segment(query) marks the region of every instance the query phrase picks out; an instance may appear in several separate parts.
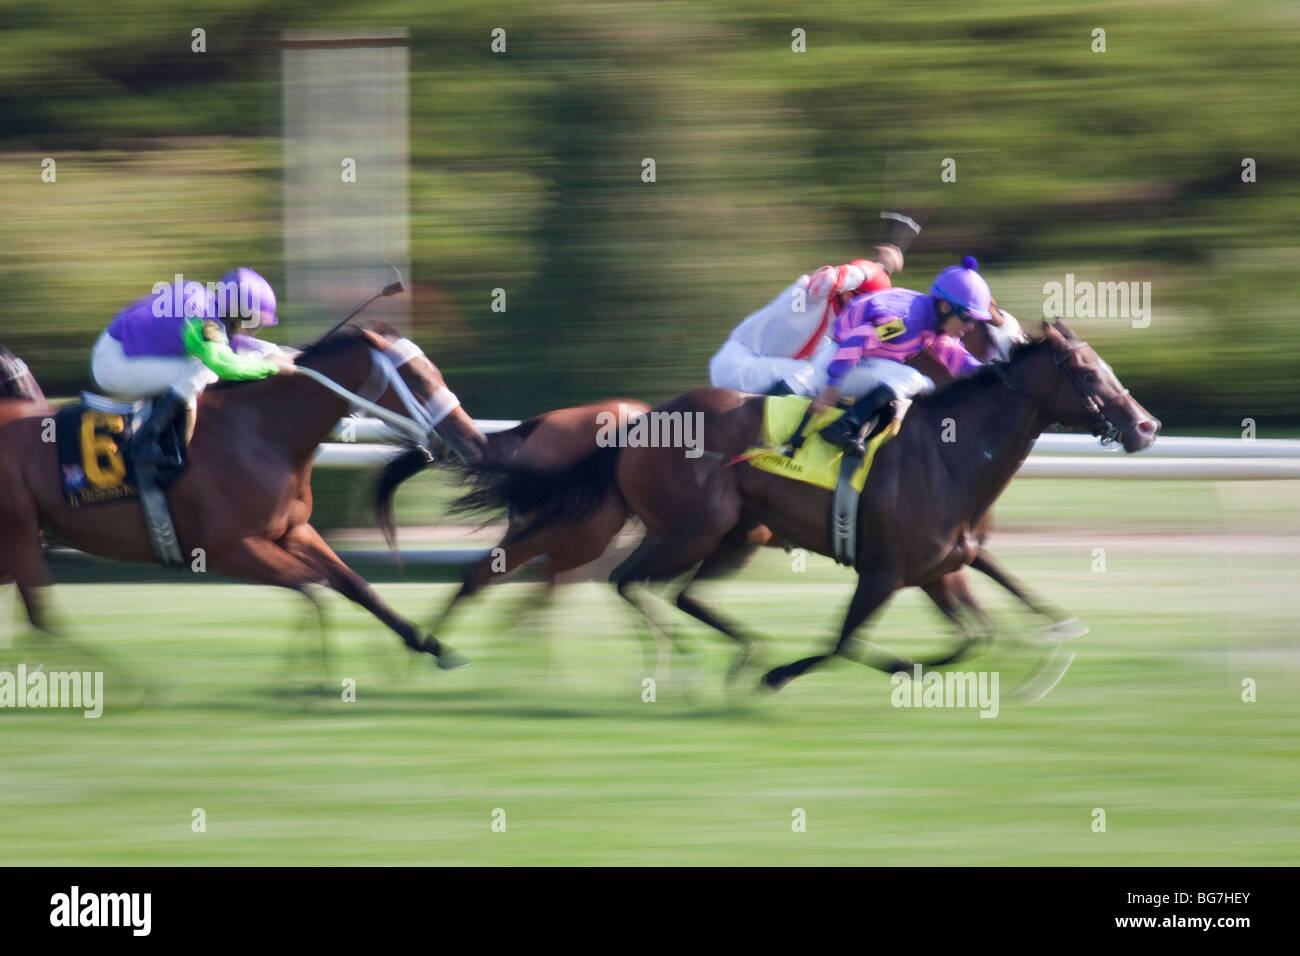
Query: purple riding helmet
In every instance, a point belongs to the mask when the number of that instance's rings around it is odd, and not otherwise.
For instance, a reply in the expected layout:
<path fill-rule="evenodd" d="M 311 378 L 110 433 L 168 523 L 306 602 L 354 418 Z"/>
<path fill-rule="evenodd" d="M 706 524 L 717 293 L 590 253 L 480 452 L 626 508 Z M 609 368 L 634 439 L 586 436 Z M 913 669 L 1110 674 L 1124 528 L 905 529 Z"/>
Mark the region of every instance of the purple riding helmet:
<path fill-rule="evenodd" d="M 947 302 L 960 317 L 987 321 L 991 319 L 990 307 L 991 295 L 988 284 L 978 272 L 978 263 L 974 257 L 965 256 L 960 266 L 948 267 L 938 275 L 929 291 L 934 298 Z"/>
<path fill-rule="evenodd" d="M 278 324 L 276 296 L 269 282 L 254 270 L 241 266 L 227 273 L 219 280 L 216 295 L 217 312 L 232 332 L 243 331 L 252 332 L 260 327 L 274 326 Z"/>

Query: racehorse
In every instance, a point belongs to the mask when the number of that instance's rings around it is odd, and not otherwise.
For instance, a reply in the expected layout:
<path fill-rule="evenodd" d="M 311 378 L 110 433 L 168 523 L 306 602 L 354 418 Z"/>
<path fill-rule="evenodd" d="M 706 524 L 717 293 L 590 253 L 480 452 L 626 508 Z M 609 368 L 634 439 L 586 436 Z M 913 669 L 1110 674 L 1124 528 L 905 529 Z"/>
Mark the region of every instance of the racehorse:
<path fill-rule="evenodd" d="M 527 531 L 536 515 L 526 507 L 509 512 L 507 529 L 500 542 L 466 570 L 461 586 L 444 607 L 429 633 L 436 636 L 448 623 L 454 610 L 484 587 L 507 578 L 538 556 L 544 557 L 543 581 L 546 601 L 557 583 L 560 574 L 597 560 L 628 521 L 628 511 L 617 494 L 611 494 L 573 524 L 543 526 L 535 534 Z M 510 429 L 485 436 L 484 457 L 511 463 L 515 467 L 551 471 L 568 468 L 597 448 L 602 421 L 614 428 L 651 409 L 646 403 L 628 399 L 612 399 L 603 402 L 551 411 L 527 420 Z M 373 495 L 377 521 L 391 549 L 395 547 L 396 533 L 393 498 L 399 485 L 431 464 L 429 457 L 416 447 L 392 459 L 382 471 Z M 470 504 L 460 510 L 474 510 Z"/>
<path fill-rule="evenodd" d="M 549 412 L 525 421 L 513 429 L 488 435 L 484 459 L 460 470 L 475 489 L 460 499 L 456 507 L 462 511 L 491 511 L 509 496 L 508 527 L 498 545 L 469 567 L 459 588 L 439 615 L 430 633 L 440 633 L 457 607 L 488 584 L 505 579 L 536 556 L 545 556 L 544 585 L 548 597 L 556 584 L 558 575 L 598 559 L 625 525 L 631 513 L 613 485 L 607 496 L 570 522 L 533 521 L 546 502 L 540 498 L 527 500 L 530 473 L 565 470 L 598 449 L 599 421 L 622 421 L 650 410 L 645 403 L 628 400 L 609 400 L 599 403 Z M 970 565 L 993 579 L 1049 624 L 1044 630 L 1057 639 L 1086 633 L 1077 620 L 1034 595 L 1000 566 L 982 545 L 991 527 L 991 511 L 974 531 L 980 546 Z M 991 640 L 995 629 L 960 570 L 922 587 L 943 614 L 969 639 Z M 393 458 L 381 473 L 374 493 L 375 516 L 391 547 L 395 540 L 393 500 L 397 487 L 431 463 L 418 448 Z M 755 527 L 701 569 L 700 578 L 715 578 L 739 569 L 760 546 L 790 547 L 768 530 Z M 998 356 L 997 345 L 979 322 L 964 342 L 972 353 L 988 362 Z M 925 351 L 908 363 L 941 385 L 954 380 L 940 361 Z M 499 480 L 508 482 L 516 475 L 516 486 L 508 492 L 493 486 Z"/>
<path fill-rule="evenodd" d="M 1060 322 L 1043 325 L 1043 338 L 1015 348 L 1006 364 L 995 364 L 914 402 L 896 438 L 880 448 L 858 505 L 857 587 L 833 650 L 770 670 L 763 683 L 773 690 L 835 655 L 847 656 L 853 633 L 899 588 L 918 585 L 934 597 L 941 582 L 978 556 L 977 530 L 1041 433 L 1051 423 L 1086 429 L 1106 441 L 1120 440 L 1129 453 L 1153 443 L 1161 424 L 1136 402 L 1097 353 Z M 831 492 L 734 463 L 742 453 L 760 443 L 764 397 L 708 387 L 684 394 L 653 411 L 702 415 L 707 448 L 702 459 L 685 458 L 679 449 L 647 447 L 598 449 L 566 471 L 511 473 L 508 466 L 465 472 L 480 475 L 478 498 L 520 513 L 538 514 L 525 534 L 585 517 L 615 490 L 647 527 L 645 539 L 612 576 L 620 594 L 641 609 L 634 587 L 693 573 L 675 599 L 678 607 L 742 645 L 731 673 L 738 673 L 757 643 L 689 593 L 692 583 L 733 566 L 771 534 L 798 547 L 825 554 L 829 547 L 825 532 Z M 886 671 L 910 670 L 914 663 L 863 643 L 871 654 L 863 661 Z M 938 667 L 958 659 L 977 637 L 967 631 L 954 651 L 921 664 Z"/>
<path fill-rule="evenodd" d="M 166 494 L 184 555 L 203 558 L 205 569 L 235 578 L 296 590 L 321 609 L 308 587 L 325 584 L 369 611 L 400 636 L 409 648 L 436 656 L 440 667 L 460 666 L 465 661 L 392 610 L 360 576 L 347 567 L 309 523 L 312 507 L 310 476 L 314 452 L 349 407 L 349 400 L 320 385 L 319 375 L 408 424 L 409 431 L 467 461 L 481 454 L 484 436 L 447 389 L 438 368 L 415 345 L 379 323 L 367 327 L 347 326 L 313 343 L 296 356 L 297 374 L 211 387 L 201 395 L 187 470 Z M 56 444 L 42 440 L 42 418 L 29 416 L 0 428 L 0 581 L 15 580 L 32 625 L 48 631 L 39 592 L 52 581 L 39 545 L 39 530 L 45 526 L 77 549 L 120 560 L 155 562 L 138 502 L 131 500 L 74 508 L 66 502 L 61 491 Z"/>

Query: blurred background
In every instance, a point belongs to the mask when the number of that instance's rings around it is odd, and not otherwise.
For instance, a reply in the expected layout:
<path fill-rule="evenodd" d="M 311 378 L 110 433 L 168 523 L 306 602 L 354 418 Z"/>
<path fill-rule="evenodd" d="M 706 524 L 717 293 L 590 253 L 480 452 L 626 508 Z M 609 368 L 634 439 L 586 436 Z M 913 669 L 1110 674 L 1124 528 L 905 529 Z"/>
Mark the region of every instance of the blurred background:
<path fill-rule="evenodd" d="M 251 0 L 173 4 L 63 0 L 53 5 L 7 4 L 0 15 L 0 339 L 29 361 L 50 395 L 84 388 L 93 339 L 122 305 L 174 273 L 213 280 L 233 265 L 251 265 L 286 289 L 284 117 L 280 41 L 285 31 L 405 28 L 409 36 L 409 310 L 415 333 L 475 416 L 515 418 L 612 393 L 659 401 L 705 381 L 709 357 L 737 322 L 803 272 L 870 252 L 885 205 L 921 197 L 929 216 L 898 283 L 919 288 L 964 253 L 978 256 L 998 301 L 1024 321 L 1041 318 L 1046 281 L 1150 281 L 1154 312 L 1146 330 L 1119 318 L 1075 322 L 1170 430 L 1238 429 L 1243 416 L 1277 429 L 1300 426 L 1292 332 L 1296 300 L 1300 93 L 1295 71 L 1300 9 L 1288 2 L 958 3 L 822 3 L 799 11 L 779 2 L 602 3 L 380 2 L 365 5 Z M 290 343 L 324 318 L 288 296 L 274 338 Z M 57 160 L 57 183 L 41 182 L 42 158 Z M 939 182 L 944 158 L 956 159 L 956 182 Z M 491 52 L 492 29 L 505 29 L 506 53 Z M 1257 160 L 1257 182 L 1241 181 L 1245 157 Z M 193 29 L 206 31 L 206 53 L 191 52 Z M 642 159 L 656 160 L 656 182 L 642 182 Z M 792 52 L 793 29 L 806 31 L 806 53 Z M 506 312 L 492 312 L 494 288 L 506 290 Z M 1092 52 L 1095 28 L 1106 30 L 1106 53 Z"/>
<path fill-rule="evenodd" d="M 304 342 L 387 280 L 379 256 L 401 265 L 412 293 L 386 315 L 411 329 L 475 418 L 513 418 L 616 394 L 657 402 L 706 382 L 708 359 L 738 322 L 803 273 L 871 253 L 886 207 L 923 210 L 926 225 L 895 284 L 925 289 L 938 269 L 976 255 L 999 303 L 1033 328 L 1050 281 L 1151 282 L 1150 325 L 1123 317 L 1072 320 L 1170 434 L 1236 437 L 1249 417 L 1263 438 L 1300 436 L 1294 340 L 1300 212 L 1300 6 L 1287 0 L 1004 0 L 996 4 L 698 0 L 670 3 L 468 0 L 19 2 L 0 4 L 0 340 L 26 359 L 51 397 L 86 388 L 91 344 L 119 308 L 177 272 L 205 282 L 240 264 L 262 271 L 282 295 L 278 343 Z M 59 862 L 409 862 L 1294 863 L 1297 690 L 1296 482 L 1017 480 L 999 503 L 998 554 L 1094 629 L 1072 672 L 1041 706 L 1008 705 L 999 720 L 892 710 L 884 677 L 846 664 L 785 693 L 776 705 L 723 701 L 724 647 L 703 633 L 704 706 L 665 683 L 660 710 L 644 705 L 631 626 L 602 584 L 576 585 L 541 640 L 521 633 L 504 597 L 465 614 L 451 637 L 481 665 L 450 676 L 411 666 L 391 636 L 339 598 L 330 602 L 344 672 L 362 680 L 357 704 L 280 693 L 281 649 L 303 612 L 292 595 L 237 585 L 70 583 L 55 589 L 67 624 L 161 690 L 135 712 L 118 698 L 104 722 L 12 713 L 0 806 L 8 860 Z M 775 551 L 725 589 L 722 603 L 771 640 L 768 664 L 807 654 L 834 631 L 851 587 L 847 573 L 818 558 L 800 575 Z M 376 539 L 365 507 L 368 479 L 318 469 L 316 519 L 337 543 Z M 361 64 L 333 59 L 293 93 L 282 39 L 354 34 L 393 39 L 388 55 Z M 442 521 L 446 487 L 413 480 L 399 503 L 404 545 L 466 544 L 463 529 L 409 527 Z M 885 616 L 886 645 L 932 648 L 945 632 L 933 610 L 909 592 Z M 386 580 L 380 587 L 402 612 L 426 621 L 454 586 Z M 504 802 L 520 837 L 485 844 L 490 810 Z M 981 581 L 981 593 L 1014 635 L 1030 626 Z M 202 805 L 221 821 L 206 838 L 191 836 L 189 812 Z M 792 806 L 810 807 L 810 832 L 791 843 Z M 1094 806 L 1116 814 L 1110 837 L 1088 830 Z M 357 183 L 340 182 L 340 157 L 358 157 Z M 1240 702 L 1245 678 L 1262 682 L 1258 706 Z M 1005 649 L 985 666 L 1033 667 Z M 57 181 L 42 182 L 43 159 L 57 161 Z"/>

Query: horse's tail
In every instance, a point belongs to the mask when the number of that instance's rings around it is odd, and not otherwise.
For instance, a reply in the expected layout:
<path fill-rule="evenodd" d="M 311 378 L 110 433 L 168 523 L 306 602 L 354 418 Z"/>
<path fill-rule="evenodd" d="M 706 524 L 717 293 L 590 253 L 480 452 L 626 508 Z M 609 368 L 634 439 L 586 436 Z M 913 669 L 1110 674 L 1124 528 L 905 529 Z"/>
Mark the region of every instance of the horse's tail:
<path fill-rule="evenodd" d="M 413 447 L 388 461 L 381 472 L 374 491 L 374 505 L 376 520 L 390 550 L 396 550 L 396 532 L 393 502 L 397 488 L 409 478 L 422 471 L 433 462 L 425 448 Z"/>
<path fill-rule="evenodd" d="M 615 466 L 619 449 L 615 446 L 598 448 L 566 468 L 547 470 L 505 462 L 492 462 L 452 466 L 461 470 L 470 488 L 451 503 L 452 513 L 492 515 L 504 514 L 525 523 L 511 535 L 513 541 L 525 538 L 543 529 L 565 524 L 576 524 L 606 504 L 617 491 Z"/>
<path fill-rule="evenodd" d="M 480 514 L 488 517 L 505 514 L 526 519 L 526 526 L 514 536 L 518 538 L 555 524 L 579 521 L 602 506 L 616 490 L 614 467 L 618 448 L 600 448 L 566 467 L 545 469 L 520 464 L 516 459 L 519 449 L 541 420 L 531 419 L 509 430 L 488 435 L 488 444 L 481 459 L 473 463 L 438 459 L 436 463 L 456 474 L 468 489 L 453 501 L 449 511 L 458 514 Z M 392 500 L 399 485 L 432 463 L 423 449 L 413 448 L 393 458 L 384 468 L 375 487 L 374 503 L 377 521 L 391 549 L 395 544 L 396 534 Z"/>

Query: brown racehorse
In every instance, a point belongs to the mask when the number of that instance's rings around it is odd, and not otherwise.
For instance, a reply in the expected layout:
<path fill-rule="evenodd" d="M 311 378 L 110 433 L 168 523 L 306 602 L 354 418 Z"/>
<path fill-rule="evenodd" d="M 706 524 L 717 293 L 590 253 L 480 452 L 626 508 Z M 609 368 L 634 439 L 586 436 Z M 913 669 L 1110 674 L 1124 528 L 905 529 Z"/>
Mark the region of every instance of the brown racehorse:
<path fill-rule="evenodd" d="M 435 637 L 447 624 L 454 610 L 484 587 L 506 579 L 539 555 L 545 558 L 543 574 L 545 593 L 542 600 L 548 599 L 562 573 L 597 560 L 628 521 L 628 510 L 617 493 L 612 493 L 573 524 L 546 524 L 533 533 L 528 530 L 536 515 L 518 509 L 510 512 L 506 531 L 498 545 L 469 567 L 459 588 L 442 610 L 430 632 Z M 485 457 L 509 462 L 516 467 L 549 471 L 564 470 L 596 449 L 602 421 L 625 425 L 630 418 L 650 410 L 646 403 L 628 399 L 614 399 L 594 404 L 551 411 L 525 421 L 510 430 L 486 435 Z M 419 448 L 395 457 L 384 469 L 375 488 L 376 517 L 391 548 L 395 545 L 396 531 L 392 500 L 398 486 L 431 463 Z M 530 594 L 531 607 L 539 602 Z"/>
<path fill-rule="evenodd" d="M 1030 611 L 1047 621 L 1039 631 L 1048 641 L 1059 641 L 1084 635 L 1089 631 L 1081 622 L 1032 592 L 998 563 L 984 545 L 993 526 L 993 513 L 991 508 L 972 530 L 972 538 L 978 547 L 969 567 L 986 575 L 1010 593 Z M 948 619 L 964 633 L 990 641 L 995 633 L 995 625 L 975 599 L 962 568 L 922 587 L 925 592 Z M 987 322 L 974 322 L 962 339 L 962 346 L 983 362 L 1006 361 L 1006 349 L 995 340 Z M 939 389 L 956 380 L 940 360 L 928 349 L 916 355 L 907 363 L 932 379 Z M 1010 340 L 1012 344 L 1024 344 L 1029 339 L 1021 332 Z M 1002 312 L 993 302 L 991 306 L 996 314 Z"/>
<path fill-rule="evenodd" d="M 993 365 L 964 380 L 915 401 L 898 436 L 880 450 L 860 502 L 858 521 L 858 586 L 833 651 L 770 670 L 764 682 L 773 689 L 836 654 L 846 655 L 853 632 L 897 590 L 911 585 L 931 589 L 979 553 L 975 533 L 1045 427 L 1053 422 L 1089 430 L 1105 440 L 1120 439 L 1126 451 L 1137 451 L 1154 441 L 1160 426 L 1124 389 L 1106 363 L 1063 324 L 1045 325 L 1042 340 L 1016 348 L 1006 365 Z M 545 525 L 579 518 L 610 493 L 611 482 L 647 527 L 646 538 L 613 576 L 621 594 L 636 604 L 635 585 L 674 578 L 695 570 L 675 600 L 678 607 L 743 645 L 732 672 L 736 673 L 757 643 L 689 594 L 694 581 L 731 566 L 769 534 L 824 555 L 830 492 L 730 462 L 760 441 L 763 397 L 710 387 L 692 391 L 654 410 L 703 415 L 705 457 L 691 460 L 674 448 L 600 449 L 565 472 L 511 476 L 489 470 L 478 491 L 506 507 L 526 501 L 521 511 L 541 514 L 530 534 Z M 876 654 L 865 661 L 887 671 L 910 669 L 913 663 L 865 645 Z M 933 667 L 957 659 L 975 638 L 968 632 L 957 650 L 927 664 Z"/>
<path fill-rule="evenodd" d="M 315 451 L 348 408 L 347 402 L 302 373 L 209 388 L 201 397 L 187 471 L 167 493 L 183 555 L 202 555 L 207 569 L 235 578 L 293 589 L 317 604 L 308 587 L 325 584 L 368 610 L 400 636 L 409 648 L 437 656 L 441 667 L 456 666 L 464 661 L 394 612 L 361 577 L 347 567 L 309 523 L 311 508 L 310 474 Z M 39 546 L 39 530 L 44 526 L 78 549 L 120 560 L 154 562 L 138 502 L 128 501 L 71 508 L 61 492 L 56 444 L 42 441 L 41 417 L 25 417 L 0 428 L 0 580 L 15 579 L 33 625 L 46 629 L 38 590 L 52 582 Z M 298 368 L 314 370 L 396 414 L 430 413 L 436 396 L 447 394 L 440 371 L 413 344 L 377 323 L 370 328 L 346 327 L 309 346 L 295 357 Z M 429 441 L 447 446 L 457 455 L 470 460 L 480 454 L 485 438 L 463 409 L 457 404 L 429 434 Z M 383 360 L 405 386 L 375 373 L 385 352 L 397 357 Z"/>
<path fill-rule="evenodd" d="M 546 523 L 533 527 L 534 515 L 522 510 L 518 502 L 509 510 L 507 531 L 497 546 L 469 568 L 460 588 L 445 607 L 432 631 L 436 635 L 445 626 L 453 610 L 489 583 L 505 580 L 517 569 L 540 554 L 546 557 L 544 576 L 547 597 L 561 573 L 596 560 L 625 525 L 630 512 L 613 486 L 605 500 L 571 524 Z M 485 460 L 466 470 L 471 483 L 486 468 L 502 463 L 510 470 L 550 472 L 566 469 L 597 449 L 599 414 L 628 417 L 650 410 L 647 404 L 629 400 L 609 400 L 601 403 L 545 413 L 505 432 L 489 435 Z M 976 601 L 961 569 L 923 587 L 925 592 L 950 621 L 965 634 L 991 640 L 995 626 Z M 991 511 L 975 533 L 981 546 L 970 565 L 983 572 L 1048 621 L 1056 637 L 1076 636 L 1082 631 L 1076 620 L 1036 597 L 998 565 L 982 545 L 991 526 Z M 377 483 L 375 498 L 377 519 L 391 546 L 396 538 L 392 501 L 398 485 L 430 464 L 426 455 L 415 449 L 390 461 Z M 717 577 L 740 568 L 760 546 L 787 547 L 769 531 L 754 528 L 736 548 L 730 549 L 702 571 L 705 578 Z M 977 323 L 963 341 L 970 352 L 985 361 L 993 360 L 998 351 L 983 323 Z M 939 360 L 923 351 L 909 363 L 941 385 L 954 380 Z M 493 492 L 471 496 L 461 502 L 461 510 L 492 510 L 497 501 Z M 530 595 L 529 606 L 537 604 Z"/>

